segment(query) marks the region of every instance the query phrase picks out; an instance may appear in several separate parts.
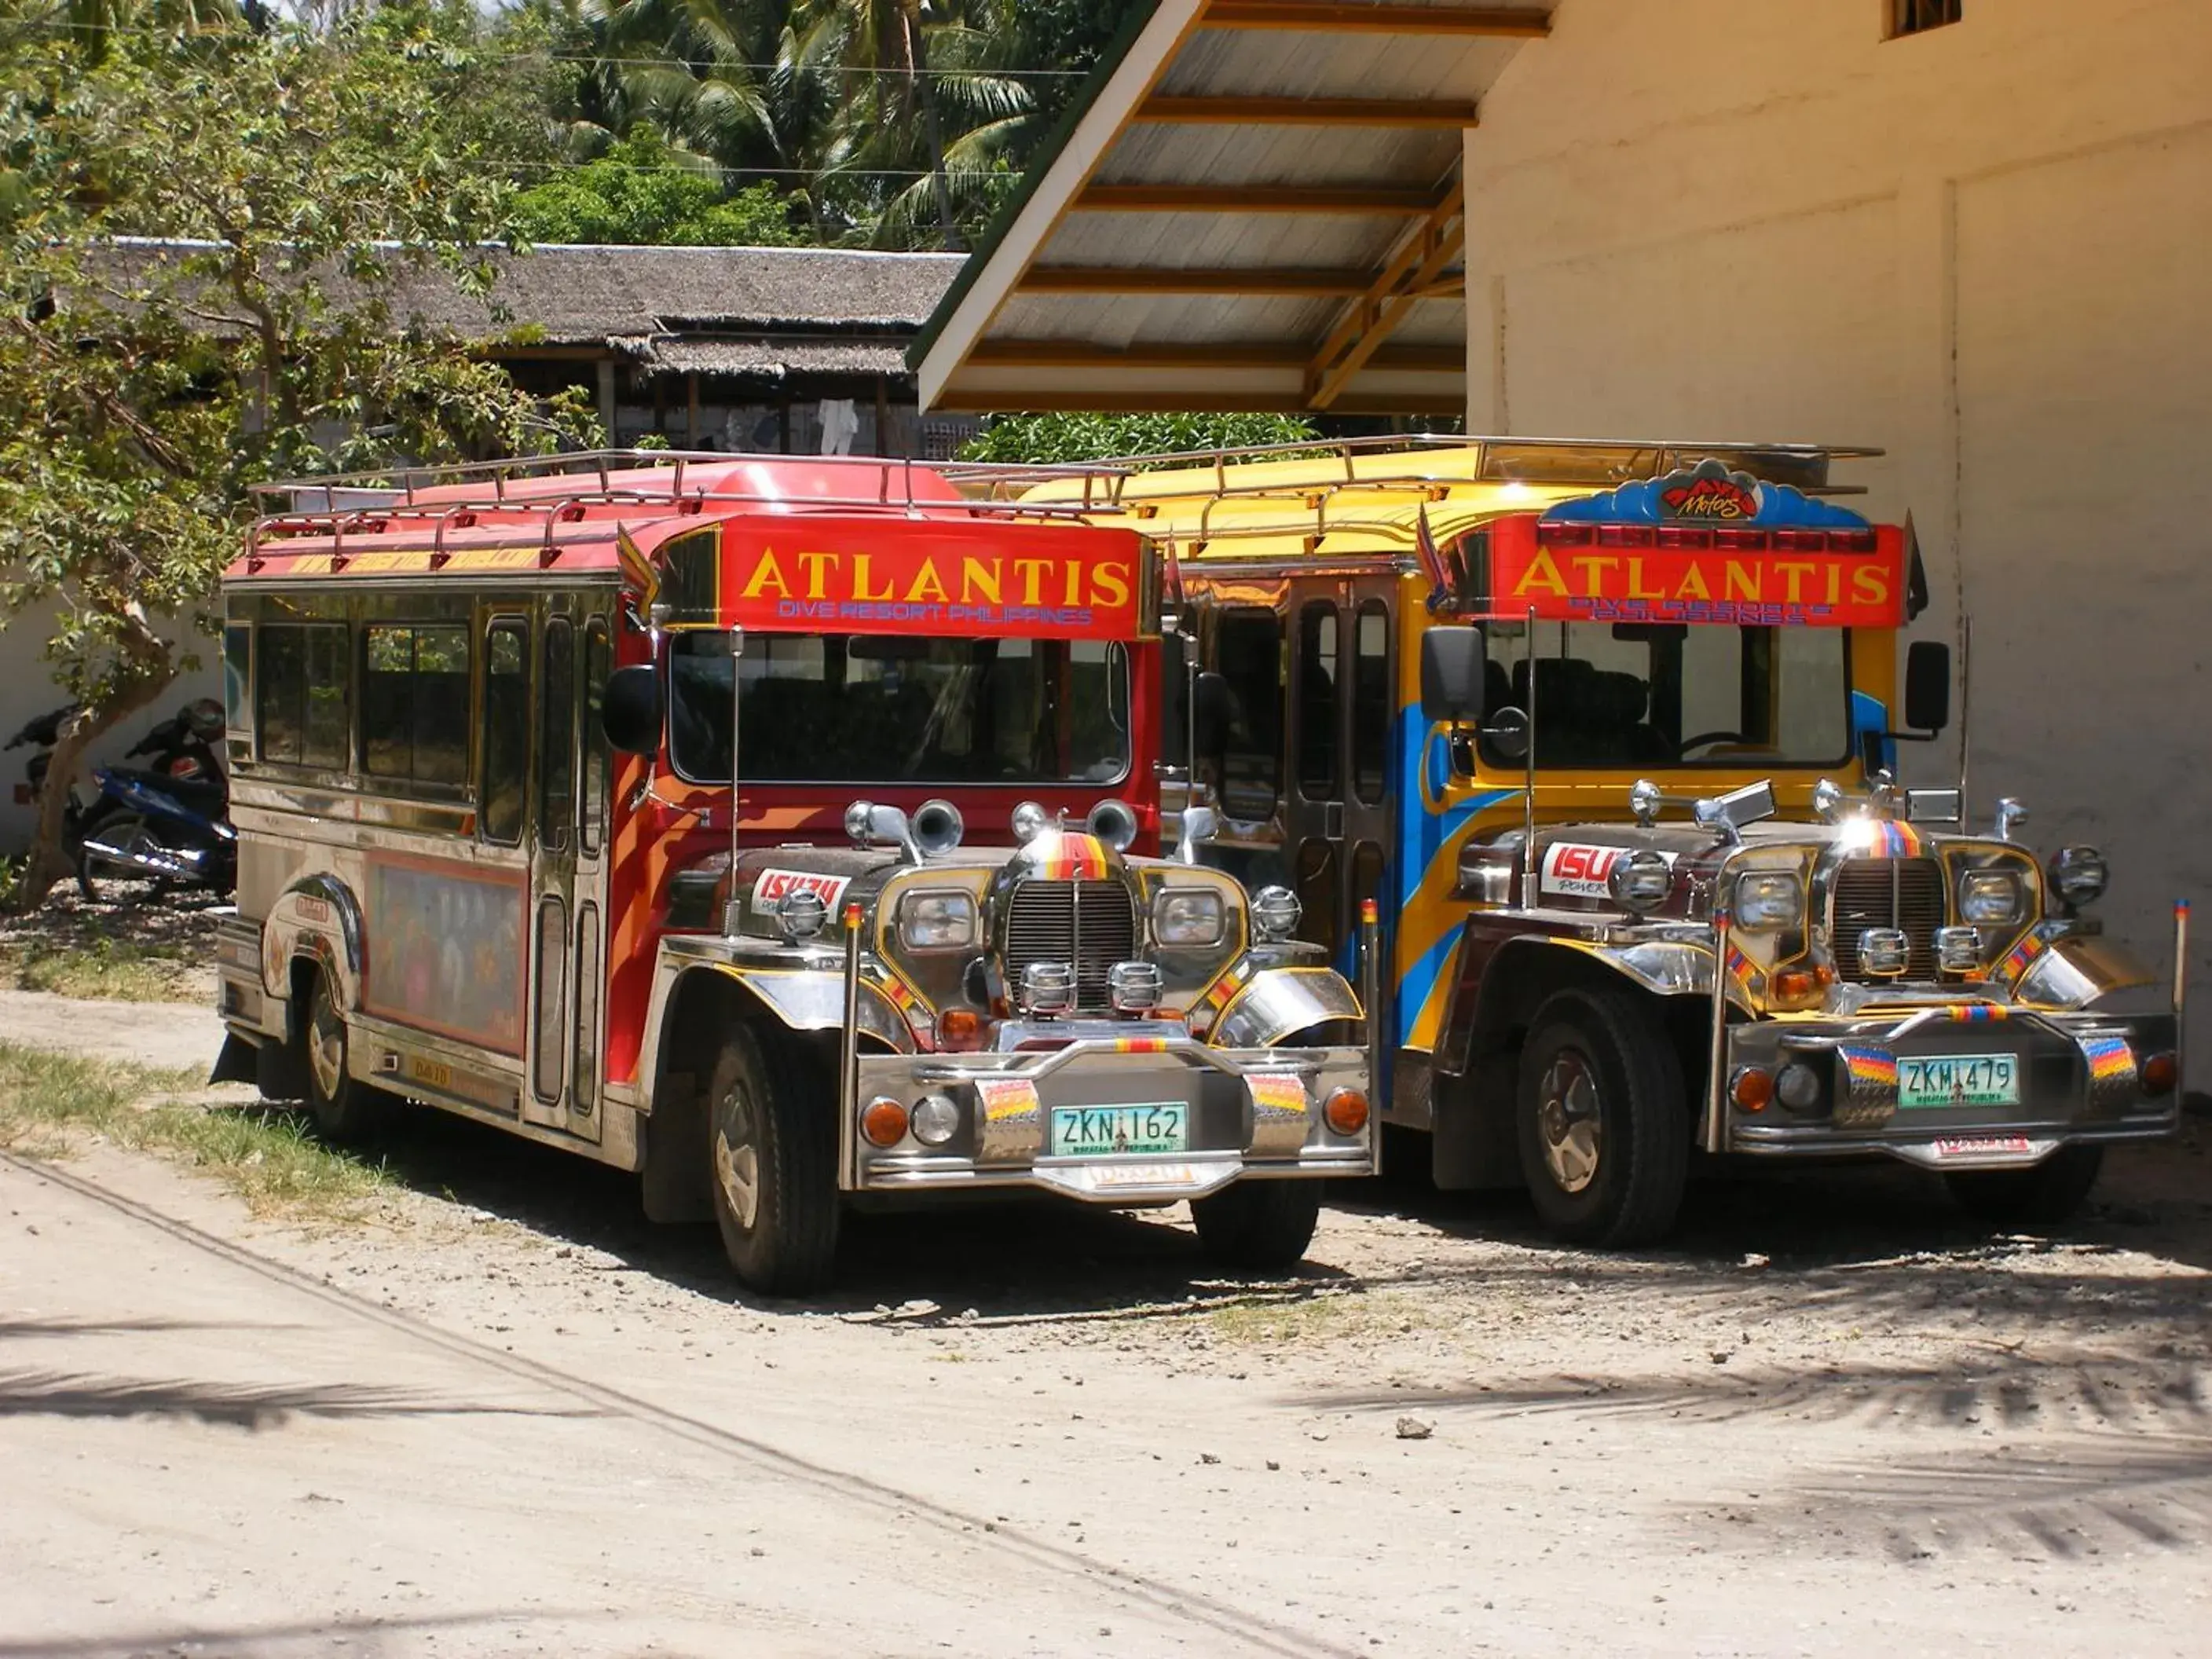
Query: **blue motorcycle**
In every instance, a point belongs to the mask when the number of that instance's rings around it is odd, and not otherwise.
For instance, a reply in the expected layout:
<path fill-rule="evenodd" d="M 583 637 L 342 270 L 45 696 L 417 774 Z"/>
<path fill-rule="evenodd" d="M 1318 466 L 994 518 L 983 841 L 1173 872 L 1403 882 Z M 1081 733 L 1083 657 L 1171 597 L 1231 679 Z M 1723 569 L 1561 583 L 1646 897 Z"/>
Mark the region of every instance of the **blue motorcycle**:
<path fill-rule="evenodd" d="M 222 707 L 204 699 L 157 726 L 130 753 L 154 755 L 153 767 L 96 767 L 92 774 L 98 793 L 79 824 L 76 855 L 79 885 L 86 900 L 98 900 L 101 881 L 177 882 L 227 896 L 235 890 L 236 834 L 228 821 L 228 787 L 212 745 L 222 738 L 224 722 Z"/>

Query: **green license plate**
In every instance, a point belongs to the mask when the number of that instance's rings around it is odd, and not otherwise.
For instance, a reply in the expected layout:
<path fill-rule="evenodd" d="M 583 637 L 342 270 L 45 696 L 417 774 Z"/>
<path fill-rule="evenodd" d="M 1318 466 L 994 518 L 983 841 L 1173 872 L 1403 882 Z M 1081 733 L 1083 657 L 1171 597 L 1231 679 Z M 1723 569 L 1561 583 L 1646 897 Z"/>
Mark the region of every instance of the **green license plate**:
<path fill-rule="evenodd" d="M 1108 1106 L 1053 1108 L 1050 1117 L 1052 1155 L 1058 1157 L 1088 1157 L 1142 1153 L 1181 1153 L 1188 1150 L 1188 1105 L 1182 1102 Z"/>
<path fill-rule="evenodd" d="M 2021 1098 L 2018 1058 L 2012 1054 L 1901 1056 L 1899 1060 L 1899 1106 L 1905 1108 L 1972 1107 L 2017 1105 Z"/>

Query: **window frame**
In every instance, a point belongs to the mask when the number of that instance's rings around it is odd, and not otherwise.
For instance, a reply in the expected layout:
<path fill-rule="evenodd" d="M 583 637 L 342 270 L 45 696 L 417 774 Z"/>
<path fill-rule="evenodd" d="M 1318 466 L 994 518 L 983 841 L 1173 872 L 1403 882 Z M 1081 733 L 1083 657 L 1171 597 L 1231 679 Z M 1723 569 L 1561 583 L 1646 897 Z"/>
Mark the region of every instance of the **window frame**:
<path fill-rule="evenodd" d="M 488 611 L 476 639 L 481 641 L 480 670 L 473 678 L 477 689 L 472 727 L 475 754 L 471 776 L 477 795 L 477 826 L 478 840 L 487 845 L 510 848 L 520 847 L 530 832 L 533 817 L 532 746 L 535 729 L 533 649 L 536 632 L 528 611 Z M 492 683 L 495 636 L 503 632 L 519 633 L 521 689 L 519 743 L 520 769 L 516 783 L 517 811 L 511 835 L 496 832 L 492 821 Z"/>
<path fill-rule="evenodd" d="M 479 655 L 473 631 L 466 619 L 450 617 L 388 616 L 366 617 L 355 628 L 349 661 L 357 693 L 354 699 L 353 727 L 358 757 L 357 769 L 364 785 L 441 800 L 465 801 L 472 787 L 477 758 L 475 725 L 469 701 Z M 425 778 L 416 770 L 418 714 L 416 704 L 416 682 L 421 678 L 420 659 L 421 635 L 434 630 L 459 635 L 464 653 L 461 764 L 458 778 Z M 369 660 L 373 635 L 404 631 L 410 636 L 407 731 L 409 767 L 404 772 L 378 769 L 370 763 L 369 704 Z"/>

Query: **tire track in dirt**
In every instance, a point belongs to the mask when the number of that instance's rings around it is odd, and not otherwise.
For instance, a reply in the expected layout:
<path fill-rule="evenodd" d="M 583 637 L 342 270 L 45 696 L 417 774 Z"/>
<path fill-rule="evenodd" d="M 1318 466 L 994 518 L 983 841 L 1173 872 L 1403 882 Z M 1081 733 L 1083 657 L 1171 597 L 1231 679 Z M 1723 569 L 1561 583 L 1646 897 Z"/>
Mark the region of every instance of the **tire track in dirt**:
<path fill-rule="evenodd" d="M 971 1547 L 1111 1593 L 1152 1613 L 1166 1615 L 1285 1659 L 1357 1659 L 1358 1650 L 1314 1638 L 1207 1596 L 1139 1576 L 906 1490 L 817 1462 L 534 1359 L 482 1343 L 367 1300 L 44 1162 L 0 1151 L 0 1162 L 47 1181 L 222 1261 L 447 1354 L 587 1403 L 601 1412 L 658 1430 L 702 1449 L 866 1509 L 929 1518 L 961 1529 Z"/>

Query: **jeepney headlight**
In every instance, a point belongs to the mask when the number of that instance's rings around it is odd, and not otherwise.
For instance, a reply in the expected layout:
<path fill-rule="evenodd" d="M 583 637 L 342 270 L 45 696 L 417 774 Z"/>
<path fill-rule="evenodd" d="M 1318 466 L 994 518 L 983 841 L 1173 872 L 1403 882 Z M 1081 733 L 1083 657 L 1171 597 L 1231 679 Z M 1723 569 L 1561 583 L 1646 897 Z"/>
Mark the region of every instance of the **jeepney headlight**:
<path fill-rule="evenodd" d="M 1616 860 L 1607 876 L 1607 884 L 1613 898 L 1627 908 L 1638 912 L 1648 911 L 1664 902 L 1672 887 L 1673 870 L 1663 855 L 1649 848 L 1637 850 Z"/>
<path fill-rule="evenodd" d="M 1748 930 L 1772 929 L 1788 926 L 1802 919 L 1804 907 L 1804 891 L 1802 881 L 1794 872 L 1752 872 L 1740 875 L 1735 884 L 1735 921 L 1737 926 Z"/>
<path fill-rule="evenodd" d="M 1117 1012 L 1133 1014 L 1149 1012 L 1158 1006 L 1164 988 L 1164 978 L 1157 963 L 1136 961 L 1118 962 L 1109 969 L 1108 981 L 1110 1004 Z"/>
<path fill-rule="evenodd" d="M 1934 935 L 1939 968 L 1945 973 L 1970 974 L 1981 966 L 1982 939 L 1976 927 L 1954 926 L 1938 928 Z"/>
<path fill-rule="evenodd" d="M 799 888 L 787 894 L 776 902 L 775 919 L 780 932 L 787 942 L 797 943 L 817 937 L 826 925 L 828 908 L 819 893 Z"/>
<path fill-rule="evenodd" d="M 1164 946 L 1208 946 L 1220 943 L 1225 929 L 1225 910 L 1220 894 L 1210 889 L 1169 887 L 1158 892 L 1152 905 L 1152 933 L 1156 943 Z"/>
<path fill-rule="evenodd" d="M 898 912 L 898 935 L 902 948 L 918 951 L 961 949 L 972 945 L 975 935 L 975 905 L 973 895 L 960 891 L 930 890 L 908 892 L 901 898 Z"/>
<path fill-rule="evenodd" d="M 2109 872 L 2105 857 L 2094 848 L 2080 845 L 2063 847 L 2053 855 L 2049 872 L 2051 884 L 2069 907 L 2089 903 L 2101 896 L 2107 885 Z"/>
<path fill-rule="evenodd" d="M 1960 915 L 1964 921 L 1975 925 L 2014 926 L 2023 917 L 2024 893 L 2017 874 L 2003 870 L 1976 870 L 1968 872 L 1961 878 L 1959 897 Z"/>
<path fill-rule="evenodd" d="M 1261 888 L 1252 898 L 1252 919 L 1255 933 L 1264 942 L 1279 943 L 1288 939 L 1295 932 L 1303 916 L 1302 904 L 1291 890 L 1279 884 Z"/>
<path fill-rule="evenodd" d="M 1892 927 L 1869 927 L 1861 933 L 1857 942 L 1860 967 L 1868 974 L 1886 977 L 1902 975 L 1910 965 L 1910 943 L 1908 935 L 1901 929 Z"/>

